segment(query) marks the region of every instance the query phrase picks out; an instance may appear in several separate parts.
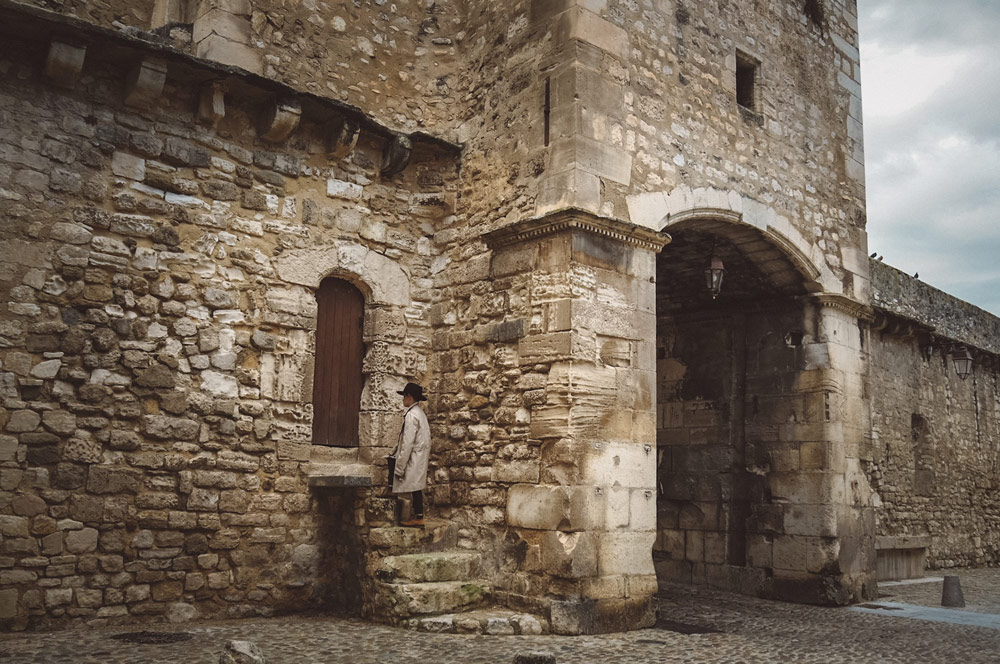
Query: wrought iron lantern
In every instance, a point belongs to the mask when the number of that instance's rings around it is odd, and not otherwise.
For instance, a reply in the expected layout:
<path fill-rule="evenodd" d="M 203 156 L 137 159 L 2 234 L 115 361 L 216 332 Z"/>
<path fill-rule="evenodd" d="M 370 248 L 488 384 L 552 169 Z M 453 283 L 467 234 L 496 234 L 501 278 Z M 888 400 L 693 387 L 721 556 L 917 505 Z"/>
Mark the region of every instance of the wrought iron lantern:
<path fill-rule="evenodd" d="M 709 267 L 705 270 L 706 284 L 712 295 L 713 300 L 717 298 L 720 293 L 725 271 L 724 265 L 722 260 L 718 255 L 713 252 Z"/>
<path fill-rule="evenodd" d="M 971 373 L 973 365 L 973 358 L 966 346 L 962 345 L 957 348 L 952 354 L 952 359 L 956 373 L 961 380 L 965 380 Z"/>

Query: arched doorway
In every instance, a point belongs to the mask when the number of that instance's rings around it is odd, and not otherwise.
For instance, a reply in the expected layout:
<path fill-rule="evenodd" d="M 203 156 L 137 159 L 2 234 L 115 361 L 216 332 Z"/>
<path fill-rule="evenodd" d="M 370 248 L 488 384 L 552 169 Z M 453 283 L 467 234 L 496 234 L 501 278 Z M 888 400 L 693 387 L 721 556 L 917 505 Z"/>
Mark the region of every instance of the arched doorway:
<path fill-rule="evenodd" d="M 704 216 L 673 224 L 667 229 L 674 238 L 657 259 L 657 458 L 658 516 L 654 558 L 659 580 L 702 584 L 790 600 L 819 603 L 843 603 L 851 593 L 839 590 L 843 554 L 837 515 L 841 513 L 835 487 L 843 485 L 843 471 L 831 457 L 843 453 L 843 442 L 830 432 L 844 392 L 829 382 L 829 364 L 820 356 L 829 345 L 818 341 L 822 307 L 809 294 L 821 290 L 807 262 L 755 227 L 730 219 Z M 714 299 L 704 273 L 715 257 L 726 267 L 721 290 Z"/>

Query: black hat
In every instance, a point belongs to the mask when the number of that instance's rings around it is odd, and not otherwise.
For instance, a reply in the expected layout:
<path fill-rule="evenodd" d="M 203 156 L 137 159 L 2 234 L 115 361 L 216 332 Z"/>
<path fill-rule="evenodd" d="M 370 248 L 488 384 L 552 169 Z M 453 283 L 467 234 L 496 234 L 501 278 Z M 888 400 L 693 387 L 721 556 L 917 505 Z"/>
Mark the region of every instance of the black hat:
<path fill-rule="evenodd" d="M 397 394 L 404 395 L 408 394 L 413 397 L 416 402 L 425 401 L 428 399 L 424 396 L 422 387 L 416 383 L 408 382 L 402 390 L 397 392 Z"/>

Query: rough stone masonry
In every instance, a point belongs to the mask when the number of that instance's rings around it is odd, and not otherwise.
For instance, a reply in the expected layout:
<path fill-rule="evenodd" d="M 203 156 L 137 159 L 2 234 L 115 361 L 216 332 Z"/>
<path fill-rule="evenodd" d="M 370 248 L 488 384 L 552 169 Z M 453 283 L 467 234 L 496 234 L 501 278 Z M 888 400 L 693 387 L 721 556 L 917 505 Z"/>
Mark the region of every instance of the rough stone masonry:
<path fill-rule="evenodd" d="M 1000 563 L 998 319 L 868 259 L 855 0 L 798 1 L 566 0 L 288 3 L 265 0 L 162 0 L 49 3 L 0 2 L 0 622 L 6 630 L 50 628 L 73 622 L 175 621 L 331 610 L 421 629 L 580 634 L 648 627 L 659 581 L 679 580 L 792 601 L 837 605 L 875 596 L 877 579 L 922 573 L 924 567 Z M 427 532 L 395 528 L 384 460 L 395 444 L 402 415 L 396 390 L 411 379 L 428 387 L 433 440 Z M 349 417 L 352 430 L 336 444 L 316 444 L 314 424 Z M 727 269 L 717 299 L 706 288 L 705 271 L 717 258 Z M 975 358 L 973 376 L 960 381 L 949 362 L 963 348 Z M 316 297 L 332 284 L 355 299 Z"/>

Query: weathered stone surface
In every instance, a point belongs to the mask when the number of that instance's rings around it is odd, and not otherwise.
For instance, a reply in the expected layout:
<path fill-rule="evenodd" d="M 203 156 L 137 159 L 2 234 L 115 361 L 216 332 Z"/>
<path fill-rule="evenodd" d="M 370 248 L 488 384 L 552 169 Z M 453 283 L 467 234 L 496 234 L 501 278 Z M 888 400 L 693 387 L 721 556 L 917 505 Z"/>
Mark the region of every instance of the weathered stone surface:
<path fill-rule="evenodd" d="M 254 643 L 250 641 L 229 641 L 220 655 L 219 660 L 219 664 L 266 664 L 266 659 L 261 649 Z"/>

